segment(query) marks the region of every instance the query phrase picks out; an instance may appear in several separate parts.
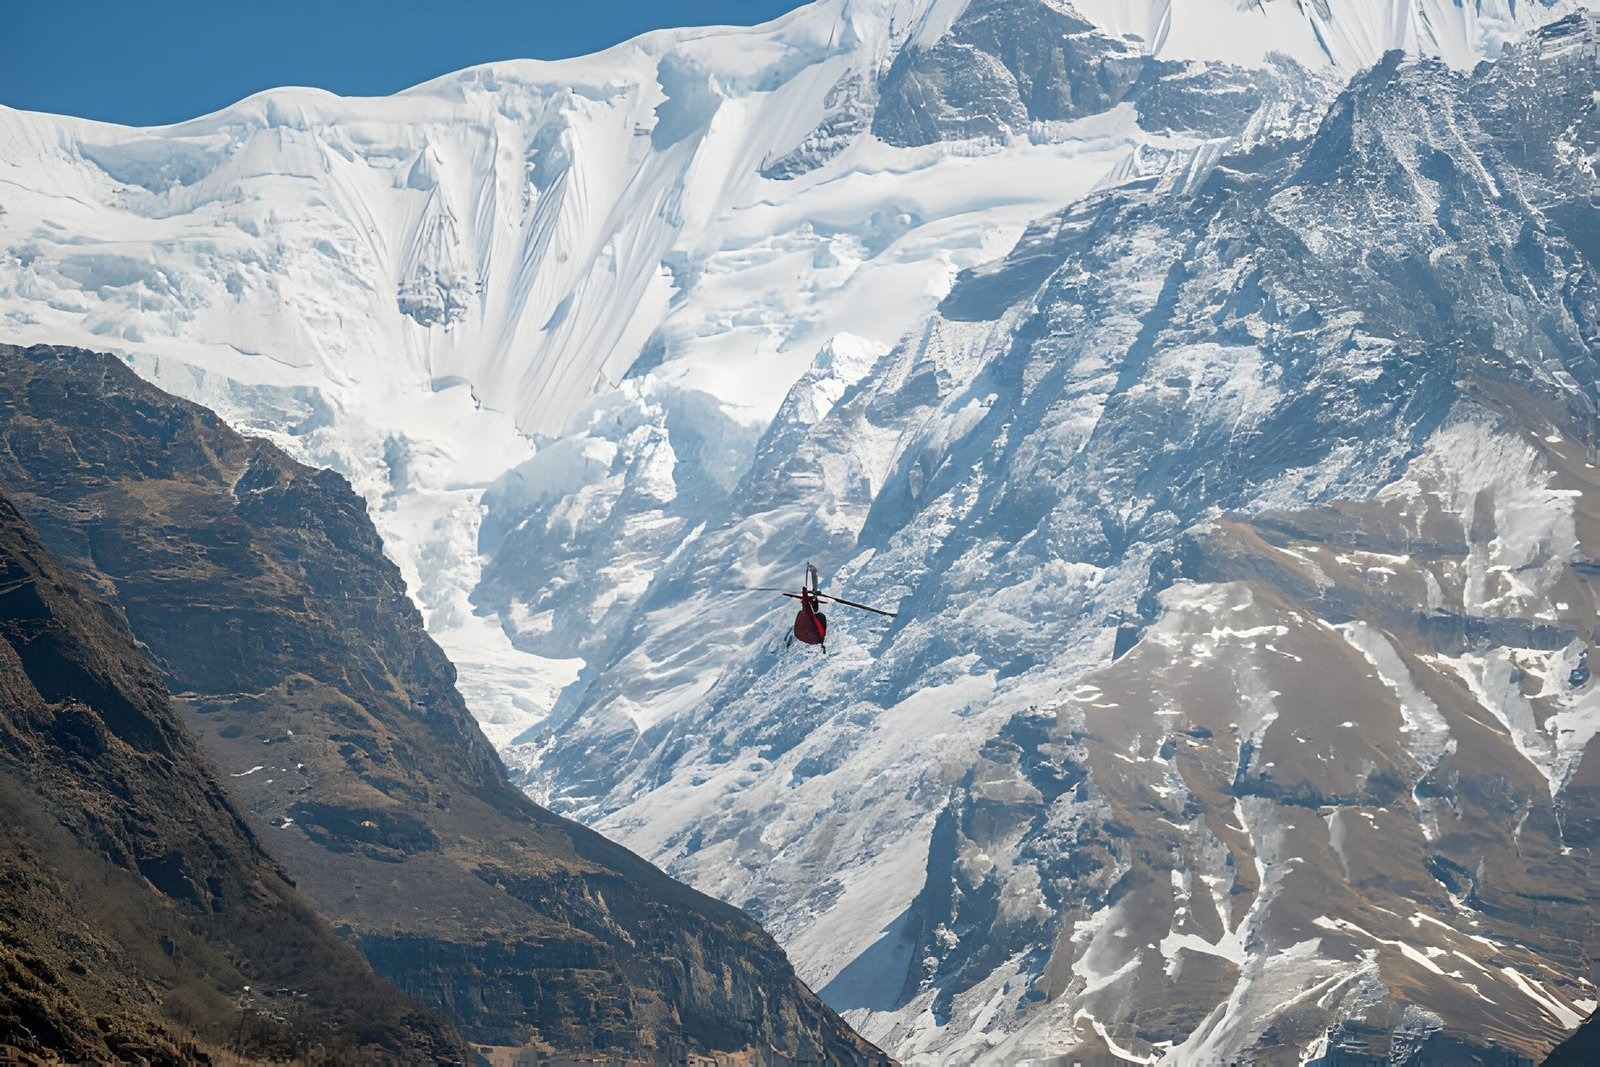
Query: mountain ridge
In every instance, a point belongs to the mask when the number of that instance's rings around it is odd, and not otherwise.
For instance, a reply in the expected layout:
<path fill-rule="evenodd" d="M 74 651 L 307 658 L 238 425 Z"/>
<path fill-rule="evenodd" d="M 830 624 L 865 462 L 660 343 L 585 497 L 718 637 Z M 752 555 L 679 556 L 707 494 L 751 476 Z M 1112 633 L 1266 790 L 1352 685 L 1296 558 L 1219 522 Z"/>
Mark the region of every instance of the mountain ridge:
<path fill-rule="evenodd" d="M 203 409 L 160 393 L 113 357 L 64 348 L 0 346 L 0 381 L 8 418 L 0 432 L 0 477 L 66 563 L 107 589 L 169 679 L 204 746 L 228 770 L 234 792 L 309 900 L 393 982 L 456 1023 L 471 1042 L 533 1051 L 641 1056 L 775 1054 L 878 1063 L 882 1059 L 797 981 L 780 949 L 738 910 L 672 881 L 636 854 L 537 806 L 514 788 L 453 687 L 454 670 L 428 637 L 359 500 L 339 475 L 298 465 L 267 442 L 240 437 Z"/>
<path fill-rule="evenodd" d="M 92 595 L 52 559 L 8 497 L 0 496 L 0 681 L 7 709 L 0 774 L 7 816 L 0 873 L 9 903 L 0 931 L 0 1013 L 7 1052 L 25 1062 L 151 1058 L 179 1062 L 207 1062 L 228 1052 L 248 1056 L 367 1055 L 461 1063 L 467 1050 L 447 1025 L 379 979 L 311 910 L 244 820 L 115 610 Z"/>

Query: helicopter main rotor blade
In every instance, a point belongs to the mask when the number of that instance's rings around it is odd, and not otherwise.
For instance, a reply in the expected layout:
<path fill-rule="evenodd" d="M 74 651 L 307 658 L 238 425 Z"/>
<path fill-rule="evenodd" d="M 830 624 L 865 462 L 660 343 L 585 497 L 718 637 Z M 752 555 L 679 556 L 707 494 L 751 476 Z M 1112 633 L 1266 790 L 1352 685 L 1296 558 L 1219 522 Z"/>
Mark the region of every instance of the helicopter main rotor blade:
<path fill-rule="evenodd" d="M 860 608 L 865 611 L 876 614 L 884 614 L 892 619 L 898 619 L 899 615 L 896 611 L 886 611 L 882 608 L 875 608 L 871 605 L 865 605 L 852 600 L 846 600 L 842 597 L 835 597 L 834 593 L 817 593 L 824 600 L 831 600 L 835 603 L 841 603 L 848 608 Z"/>
<path fill-rule="evenodd" d="M 814 594 L 821 600 L 837 603 L 892 618 L 897 617 L 897 613 L 874 607 L 821 592 Z"/>

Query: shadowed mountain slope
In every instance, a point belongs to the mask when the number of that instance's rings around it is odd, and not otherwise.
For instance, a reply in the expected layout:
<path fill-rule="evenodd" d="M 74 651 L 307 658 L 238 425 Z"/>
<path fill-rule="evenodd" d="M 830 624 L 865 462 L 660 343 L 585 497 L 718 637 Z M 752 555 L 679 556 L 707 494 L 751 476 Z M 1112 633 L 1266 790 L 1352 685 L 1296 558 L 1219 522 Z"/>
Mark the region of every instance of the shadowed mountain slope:
<path fill-rule="evenodd" d="M 333 935 L 262 848 L 117 613 L 57 564 L 10 501 L 0 496 L 0 812 L 0 1058 L 175 1062 L 203 1060 L 225 1048 L 268 1059 L 332 1051 L 412 1061 L 459 1061 L 467 1052 L 445 1023 L 375 976 L 358 952 Z"/>
<path fill-rule="evenodd" d="M 681 886 L 620 846 L 538 807 L 510 785 L 454 689 L 454 671 L 430 639 L 357 498 L 338 475 L 297 465 L 266 441 L 240 437 L 203 409 L 160 393 L 110 357 L 70 349 L 0 347 L 0 477 L 62 558 L 115 599 L 189 711 L 204 744 L 231 777 L 233 788 L 310 900 L 364 950 L 378 971 L 449 1017 L 476 1043 L 635 1057 L 748 1052 L 871 1063 L 881 1058 L 799 983 L 777 945 L 738 910 Z"/>
<path fill-rule="evenodd" d="M 1580 1067 L 1600 1061 L 1600 1023 L 1592 1016 L 1571 1037 L 1555 1048 L 1543 1062 L 1544 1067 Z"/>

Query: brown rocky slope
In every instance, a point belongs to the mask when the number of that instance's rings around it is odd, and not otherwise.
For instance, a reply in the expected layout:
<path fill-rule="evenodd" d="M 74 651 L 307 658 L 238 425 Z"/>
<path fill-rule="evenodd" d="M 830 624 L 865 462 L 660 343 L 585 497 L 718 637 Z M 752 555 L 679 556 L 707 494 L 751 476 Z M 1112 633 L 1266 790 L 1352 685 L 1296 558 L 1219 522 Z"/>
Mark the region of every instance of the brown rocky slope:
<path fill-rule="evenodd" d="M 679 885 L 628 851 L 535 805 L 515 789 L 454 688 L 454 670 L 424 629 L 358 498 L 339 475 L 299 465 L 266 441 L 241 438 L 204 409 L 159 392 L 110 357 L 69 348 L 0 346 L 0 479 L 63 561 L 114 598 L 193 716 L 194 727 L 283 863 L 315 906 L 363 949 L 378 972 L 449 1017 L 474 1043 L 658 1059 L 689 1053 L 754 1053 L 845 1062 L 875 1062 L 882 1058 L 798 981 L 780 948 L 741 911 Z"/>
<path fill-rule="evenodd" d="M 0 496 L 0 813 L 0 1060 L 196 1062 L 229 1051 L 266 1059 L 342 1052 L 347 1057 L 459 1062 L 466 1050 L 447 1025 L 377 978 L 357 952 L 334 936 L 262 849 L 115 610 L 93 595 L 54 561 L 11 502 Z"/>

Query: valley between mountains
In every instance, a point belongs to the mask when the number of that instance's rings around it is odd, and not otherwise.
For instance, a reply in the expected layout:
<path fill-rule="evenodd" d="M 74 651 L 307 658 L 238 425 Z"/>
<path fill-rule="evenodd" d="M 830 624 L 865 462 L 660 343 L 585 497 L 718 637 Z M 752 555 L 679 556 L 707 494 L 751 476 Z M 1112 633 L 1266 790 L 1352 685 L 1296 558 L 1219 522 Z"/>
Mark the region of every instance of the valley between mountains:
<path fill-rule="evenodd" d="M 296 464 L 267 442 L 240 437 L 203 409 L 160 393 L 111 357 L 74 350 L 0 348 L 0 398 L 6 415 L 0 478 L 54 553 L 115 603 L 212 759 L 228 770 L 228 787 L 291 883 L 389 981 L 452 1022 L 474 1045 L 647 1060 L 774 1051 L 786 1057 L 869 1063 L 882 1059 L 796 980 L 780 949 L 738 910 L 695 893 L 599 835 L 552 815 L 515 790 L 453 688 L 453 670 L 425 633 L 364 511 L 342 477 Z M 136 863 L 161 895 L 184 898 L 191 849 Z M 210 763 L 191 754 L 172 774 L 207 772 Z M 385 1054 L 416 1057 L 391 1042 Z M 155 815 L 135 805 L 129 819 Z"/>

